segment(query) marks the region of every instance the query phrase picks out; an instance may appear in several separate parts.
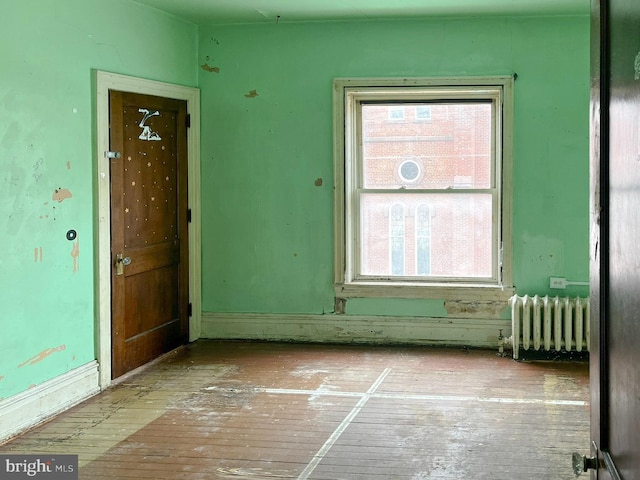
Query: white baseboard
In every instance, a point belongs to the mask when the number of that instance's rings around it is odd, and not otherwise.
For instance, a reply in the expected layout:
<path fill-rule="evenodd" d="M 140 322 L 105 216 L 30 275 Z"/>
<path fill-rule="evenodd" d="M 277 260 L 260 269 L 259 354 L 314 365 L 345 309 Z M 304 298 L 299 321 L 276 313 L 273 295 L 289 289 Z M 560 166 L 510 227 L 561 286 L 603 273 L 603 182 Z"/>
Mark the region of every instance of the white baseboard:
<path fill-rule="evenodd" d="M 99 391 L 98 372 L 98 363 L 93 361 L 0 402 L 0 441 L 4 441 L 81 402 Z"/>
<path fill-rule="evenodd" d="M 280 314 L 222 313 L 203 312 L 201 338 L 218 339 L 285 341 L 339 343 L 403 344 L 426 345 L 443 345 L 494 348 L 498 349 L 498 335 L 500 328 L 505 336 L 510 335 L 511 323 L 509 319 L 441 318 L 345 315 Z"/>

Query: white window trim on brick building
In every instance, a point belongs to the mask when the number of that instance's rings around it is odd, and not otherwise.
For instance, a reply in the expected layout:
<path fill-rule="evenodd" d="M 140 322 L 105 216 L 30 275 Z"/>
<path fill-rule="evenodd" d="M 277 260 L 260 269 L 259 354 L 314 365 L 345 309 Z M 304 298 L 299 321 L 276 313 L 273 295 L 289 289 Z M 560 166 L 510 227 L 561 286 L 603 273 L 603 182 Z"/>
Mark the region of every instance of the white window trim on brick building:
<path fill-rule="evenodd" d="M 334 132 L 335 202 L 334 214 L 335 224 L 335 268 L 334 289 L 337 298 L 370 297 L 427 298 L 450 300 L 506 300 L 513 294 L 512 271 L 512 186 L 513 102 L 513 76 L 493 76 L 493 77 L 340 79 L 334 79 Z M 480 100 L 492 102 L 494 142 L 492 195 L 494 199 L 492 215 L 495 226 L 491 238 L 495 264 L 490 278 L 433 278 L 427 275 L 423 278 L 381 277 L 361 275 L 359 271 L 360 235 L 359 195 L 364 191 L 359 180 L 361 164 L 360 131 L 361 127 L 360 104 L 370 102 L 412 102 Z"/>

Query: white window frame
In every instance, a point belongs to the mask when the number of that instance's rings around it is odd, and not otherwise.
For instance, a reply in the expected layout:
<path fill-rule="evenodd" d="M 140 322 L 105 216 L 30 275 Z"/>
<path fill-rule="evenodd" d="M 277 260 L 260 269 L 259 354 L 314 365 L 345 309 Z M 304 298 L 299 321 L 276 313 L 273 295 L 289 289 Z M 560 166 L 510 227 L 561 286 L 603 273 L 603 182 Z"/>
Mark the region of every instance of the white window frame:
<path fill-rule="evenodd" d="M 512 159 L 513 143 L 513 76 L 494 76 L 490 77 L 406 78 L 334 79 L 334 136 L 335 238 L 334 289 L 337 298 L 368 297 L 429 298 L 452 300 L 506 300 L 513 294 L 512 273 Z M 435 281 L 430 278 L 411 280 L 386 277 L 364 277 L 357 274 L 360 251 L 358 240 L 359 207 L 357 194 L 359 169 L 360 118 L 357 112 L 362 102 L 373 101 L 395 101 L 418 102 L 425 100 L 490 98 L 501 109 L 496 107 L 496 159 L 494 163 L 497 206 L 494 216 L 496 226 L 494 256 L 497 264 L 490 280 Z"/>

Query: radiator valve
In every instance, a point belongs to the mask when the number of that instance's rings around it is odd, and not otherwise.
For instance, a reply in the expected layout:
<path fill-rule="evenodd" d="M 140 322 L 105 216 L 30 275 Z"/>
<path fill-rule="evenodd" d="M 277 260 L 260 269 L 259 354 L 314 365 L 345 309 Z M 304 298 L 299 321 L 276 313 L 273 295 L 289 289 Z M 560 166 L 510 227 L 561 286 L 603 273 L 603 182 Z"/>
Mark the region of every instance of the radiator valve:
<path fill-rule="evenodd" d="M 498 346 L 499 348 L 498 352 L 498 356 L 504 356 L 504 337 L 502 333 L 503 329 L 499 329 L 498 340 Z"/>
<path fill-rule="evenodd" d="M 505 337 L 502 332 L 503 332 L 503 329 L 499 329 L 498 337 L 498 346 L 499 352 L 498 350 L 497 356 L 506 356 L 506 353 L 504 351 L 504 347 L 512 345 L 513 336 L 507 337 Z"/>

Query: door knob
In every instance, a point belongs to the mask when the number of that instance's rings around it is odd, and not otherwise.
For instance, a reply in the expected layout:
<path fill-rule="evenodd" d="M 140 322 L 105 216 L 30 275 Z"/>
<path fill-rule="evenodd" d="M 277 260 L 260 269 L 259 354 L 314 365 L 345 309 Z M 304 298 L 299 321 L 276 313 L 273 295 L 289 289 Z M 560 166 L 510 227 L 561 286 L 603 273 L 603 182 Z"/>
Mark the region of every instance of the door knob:
<path fill-rule="evenodd" d="M 594 457 L 588 457 L 580 454 L 575 451 L 572 455 L 572 461 L 573 471 L 576 477 L 581 475 L 581 473 L 586 472 L 591 469 L 597 469 L 597 459 Z"/>
<path fill-rule="evenodd" d="M 117 254 L 116 257 L 116 275 L 123 275 L 124 273 L 124 266 L 130 265 L 131 263 L 131 258 L 129 257 L 124 257 L 123 254 Z"/>

